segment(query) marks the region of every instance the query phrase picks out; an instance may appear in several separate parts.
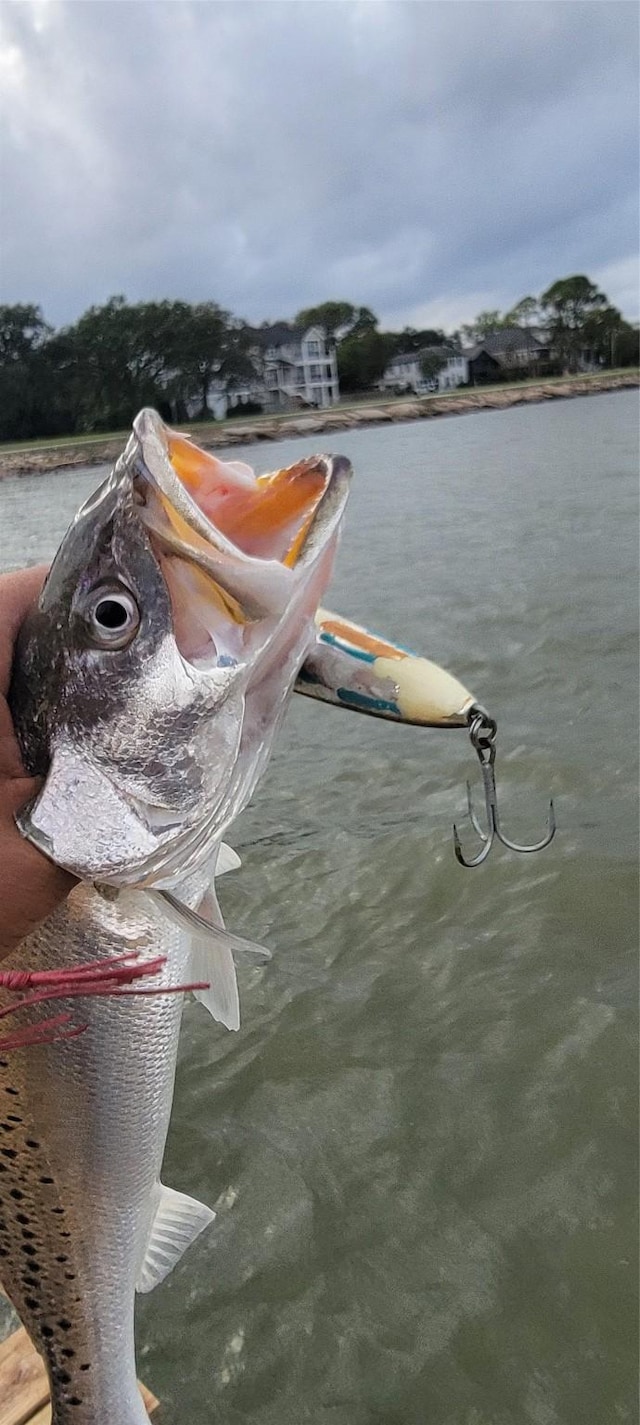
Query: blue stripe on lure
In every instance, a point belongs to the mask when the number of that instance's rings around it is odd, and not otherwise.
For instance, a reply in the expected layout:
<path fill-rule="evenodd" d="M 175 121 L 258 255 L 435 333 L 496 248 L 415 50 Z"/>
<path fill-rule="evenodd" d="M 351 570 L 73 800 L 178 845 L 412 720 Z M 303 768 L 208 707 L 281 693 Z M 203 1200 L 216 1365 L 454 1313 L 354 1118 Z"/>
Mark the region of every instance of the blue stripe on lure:
<path fill-rule="evenodd" d="M 325 630 L 320 630 L 319 637 L 320 642 L 339 649 L 350 656 L 371 664 L 375 662 L 377 655 L 363 649 L 356 647 L 352 644 Z"/>
<path fill-rule="evenodd" d="M 365 695 L 348 688 L 339 688 L 335 691 L 340 702 L 366 712 L 377 713 L 387 712 L 400 718 L 400 710 L 395 702 L 388 700 Z"/>

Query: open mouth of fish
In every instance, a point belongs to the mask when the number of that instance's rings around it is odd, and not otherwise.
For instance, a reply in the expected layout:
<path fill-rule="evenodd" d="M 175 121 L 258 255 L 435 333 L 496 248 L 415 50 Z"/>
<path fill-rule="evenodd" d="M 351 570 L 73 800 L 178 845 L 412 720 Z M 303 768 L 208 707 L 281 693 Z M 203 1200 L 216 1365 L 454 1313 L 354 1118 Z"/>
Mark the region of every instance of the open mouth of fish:
<path fill-rule="evenodd" d="M 30 670 L 14 694 L 25 709 L 24 742 L 31 770 L 46 779 L 34 802 L 18 818 L 24 836 L 83 880 L 121 886 L 192 873 L 248 798 L 268 755 L 288 694 L 316 636 L 314 617 L 330 573 L 352 469 L 346 458 L 317 455 L 258 478 L 241 462 L 224 463 L 168 428 L 154 410 L 143 410 L 135 419 L 132 436 L 108 480 L 82 508 L 59 549 L 25 639 L 23 659 Z M 99 811 L 99 828 L 88 842 L 75 812 L 81 795 Z M 32 694 L 36 674 L 44 690 L 35 707 Z"/>
<path fill-rule="evenodd" d="M 256 477 L 250 467 L 240 462 L 223 462 L 168 428 L 154 410 L 143 410 L 134 421 L 134 435 L 123 459 L 134 471 L 134 493 L 171 597 L 175 640 L 184 659 L 202 668 L 233 666 L 254 651 L 258 626 L 278 620 L 291 600 L 294 587 L 333 544 L 348 493 L 350 465 L 344 457 L 310 456 L 274 473 Z"/>

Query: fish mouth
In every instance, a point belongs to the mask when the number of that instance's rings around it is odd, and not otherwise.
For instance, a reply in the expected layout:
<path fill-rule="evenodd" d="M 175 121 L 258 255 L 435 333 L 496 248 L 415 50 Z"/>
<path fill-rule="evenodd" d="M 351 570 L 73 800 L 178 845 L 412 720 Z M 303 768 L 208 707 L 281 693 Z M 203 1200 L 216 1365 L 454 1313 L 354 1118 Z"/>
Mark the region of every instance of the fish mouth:
<path fill-rule="evenodd" d="M 343 456 L 309 456 L 287 467 L 259 477 L 244 462 L 224 462 L 165 425 L 156 411 L 145 408 L 134 420 L 132 440 L 124 458 L 134 477 L 134 496 L 167 584 L 173 608 L 175 637 L 183 657 L 196 664 L 230 664 L 238 662 L 255 626 L 282 616 L 298 585 L 308 581 L 315 566 L 334 548 L 349 489 L 351 466 Z"/>

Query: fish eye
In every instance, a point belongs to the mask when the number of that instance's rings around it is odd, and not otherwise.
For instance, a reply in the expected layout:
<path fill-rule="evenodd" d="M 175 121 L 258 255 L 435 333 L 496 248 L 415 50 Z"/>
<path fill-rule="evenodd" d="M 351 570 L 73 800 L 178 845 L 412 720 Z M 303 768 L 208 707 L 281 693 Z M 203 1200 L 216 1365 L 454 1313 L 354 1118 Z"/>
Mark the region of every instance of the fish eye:
<path fill-rule="evenodd" d="M 103 587 L 93 591 L 84 611 L 84 616 L 89 628 L 93 642 L 99 647 L 107 649 L 119 649 L 129 645 L 138 630 L 141 618 L 137 604 L 130 592 L 122 588 Z"/>

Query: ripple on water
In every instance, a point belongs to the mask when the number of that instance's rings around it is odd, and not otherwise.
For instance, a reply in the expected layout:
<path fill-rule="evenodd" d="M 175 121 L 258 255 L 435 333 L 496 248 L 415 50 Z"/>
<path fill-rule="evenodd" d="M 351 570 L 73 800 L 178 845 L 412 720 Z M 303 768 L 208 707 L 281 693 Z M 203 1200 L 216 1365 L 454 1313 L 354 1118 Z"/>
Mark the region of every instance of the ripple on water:
<path fill-rule="evenodd" d="M 268 777 L 232 835 L 244 868 L 221 883 L 223 909 L 232 929 L 269 944 L 276 954 L 265 968 L 242 971 L 243 1027 L 236 1037 L 215 1030 L 199 1005 L 187 1009 L 165 1179 L 217 1206 L 218 1220 L 159 1290 L 140 1302 L 138 1333 L 146 1375 L 164 1402 L 168 1425 L 236 1425 L 605 1425 L 635 1420 L 635 1083 L 637 906 L 636 635 L 637 400 L 633 393 L 340 436 L 358 472 L 330 604 L 447 664 L 495 711 L 500 721 L 498 779 L 508 835 L 541 836 L 550 792 L 556 797 L 559 829 L 553 847 L 536 859 L 497 853 L 480 872 L 463 872 L 453 858 L 450 823 L 464 813 L 464 778 L 480 779 L 464 735 L 394 728 L 300 702 L 291 708 Z M 48 557 L 99 471 L 1 484 L 4 565 Z M 243 453 L 264 468 L 311 450 L 315 440 Z"/>

